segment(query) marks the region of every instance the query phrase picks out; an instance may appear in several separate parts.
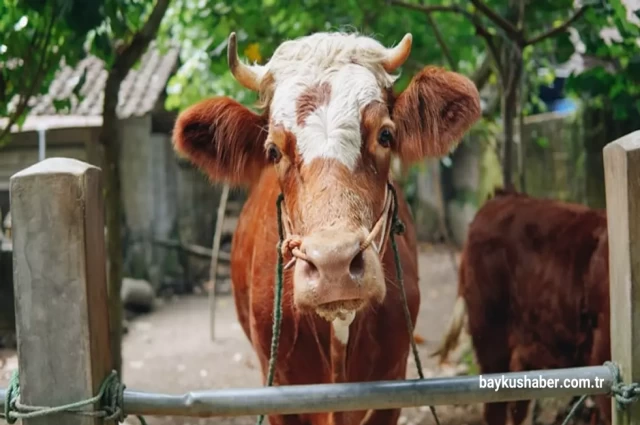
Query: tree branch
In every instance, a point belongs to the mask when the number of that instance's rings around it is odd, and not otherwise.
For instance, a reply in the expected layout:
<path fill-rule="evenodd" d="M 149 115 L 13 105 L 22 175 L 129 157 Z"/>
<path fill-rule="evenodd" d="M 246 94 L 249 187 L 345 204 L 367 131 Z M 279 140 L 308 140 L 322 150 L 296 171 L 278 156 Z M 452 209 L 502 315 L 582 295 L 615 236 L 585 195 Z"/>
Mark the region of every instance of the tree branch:
<path fill-rule="evenodd" d="M 416 4 L 408 3 L 402 0 L 390 0 L 390 4 L 413 10 L 418 11 L 425 13 L 440 12 L 452 12 L 460 14 L 467 14 L 467 12 L 457 6 L 427 6 Z"/>
<path fill-rule="evenodd" d="M 496 64 L 496 66 L 501 78 L 502 78 L 502 69 L 497 47 L 494 41 L 494 37 L 480 21 L 480 19 L 475 15 L 470 13 L 458 6 L 427 6 L 409 3 L 402 0 L 390 0 L 391 4 L 412 10 L 422 12 L 428 15 L 435 12 L 451 12 L 465 17 L 474 27 L 478 36 L 479 36 L 485 40 L 488 49 Z"/>
<path fill-rule="evenodd" d="M 450 50 L 445 41 L 440 30 L 431 13 L 426 13 L 427 19 L 433 30 L 436 39 L 441 48 L 442 52 L 446 59 L 452 71 L 457 71 L 458 67 L 454 60 Z"/>
<path fill-rule="evenodd" d="M 473 5 L 484 15 L 507 33 L 508 35 L 517 39 L 521 36 L 521 32 L 511 23 L 502 17 L 485 4 L 484 4 L 482 0 L 470 0 Z"/>
<path fill-rule="evenodd" d="M 143 26 L 134 36 L 130 43 L 118 54 L 113 64 L 112 72 L 117 73 L 123 80 L 130 70 L 140 58 L 149 45 L 155 38 L 161 23 L 170 3 L 170 0 L 157 0 L 157 3 Z"/>
<path fill-rule="evenodd" d="M 591 5 L 584 5 L 566 21 L 560 25 L 534 37 L 524 42 L 524 46 L 533 45 L 538 43 L 546 39 L 554 36 L 560 33 L 565 31 L 570 25 L 582 17 L 590 6 Z"/>
<path fill-rule="evenodd" d="M 484 59 L 480 66 L 475 70 L 471 77 L 471 79 L 474 83 L 480 92 L 488 81 L 492 73 L 491 62 L 491 55 L 487 54 Z"/>
<path fill-rule="evenodd" d="M 35 90 L 39 88 L 45 75 L 49 44 L 51 39 L 55 22 L 57 18 L 52 12 L 51 17 L 44 34 L 45 37 L 42 46 L 38 48 L 35 53 L 33 50 L 38 41 L 39 33 L 36 32 L 30 44 L 28 58 L 33 57 L 39 57 L 35 72 L 34 79 L 28 87 L 25 87 L 28 79 L 24 77 L 19 86 L 19 94 L 18 103 L 15 110 L 11 115 L 5 128 L 0 130 L 0 143 L 11 133 L 11 129 L 18 121 L 22 115 L 26 112 L 29 102 L 34 94 Z M 22 65 L 26 68 L 31 63 L 25 60 Z M 61 57 L 58 54 L 56 57 Z"/>

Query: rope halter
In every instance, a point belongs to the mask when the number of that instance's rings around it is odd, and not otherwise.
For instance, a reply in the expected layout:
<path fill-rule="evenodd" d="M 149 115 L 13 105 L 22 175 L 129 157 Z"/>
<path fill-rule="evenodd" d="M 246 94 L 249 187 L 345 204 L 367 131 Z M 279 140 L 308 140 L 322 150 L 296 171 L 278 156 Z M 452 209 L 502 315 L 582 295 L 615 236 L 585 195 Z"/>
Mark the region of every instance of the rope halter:
<path fill-rule="evenodd" d="M 371 246 L 381 258 L 383 256 L 390 233 L 393 227 L 394 206 L 398 207 L 394 189 L 389 181 L 386 186 L 383 209 L 379 217 L 363 241 L 361 242 L 359 252 L 362 252 Z M 290 269 L 298 259 L 309 261 L 309 258 L 301 248 L 302 240 L 299 236 L 294 235 L 290 228 L 290 224 L 285 208 L 281 208 L 281 219 L 285 236 L 281 245 L 281 253 L 284 257 L 288 253 L 293 258 L 284 266 L 284 270 Z"/>

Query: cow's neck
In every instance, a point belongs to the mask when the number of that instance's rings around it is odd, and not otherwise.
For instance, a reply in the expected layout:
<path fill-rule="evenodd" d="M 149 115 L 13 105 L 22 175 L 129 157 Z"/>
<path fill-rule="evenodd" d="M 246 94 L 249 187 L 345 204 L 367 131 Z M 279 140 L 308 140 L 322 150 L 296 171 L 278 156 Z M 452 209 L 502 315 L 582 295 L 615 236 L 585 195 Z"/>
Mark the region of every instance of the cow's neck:
<path fill-rule="evenodd" d="M 332 376 L 332 383 L 338 383 L 347 382 L 346 369 L 347 352 L 350 330 L 349 328 L 355 317 L 355 312 L 347 313 L 344 318 L 336 318 L 332 323 L 331 330 L 330 357 Z M 353 423 L 352 417 L 355 412 L 334 412 L 332 416 L 333 421 L 333 425 L 347 425 Z"/>

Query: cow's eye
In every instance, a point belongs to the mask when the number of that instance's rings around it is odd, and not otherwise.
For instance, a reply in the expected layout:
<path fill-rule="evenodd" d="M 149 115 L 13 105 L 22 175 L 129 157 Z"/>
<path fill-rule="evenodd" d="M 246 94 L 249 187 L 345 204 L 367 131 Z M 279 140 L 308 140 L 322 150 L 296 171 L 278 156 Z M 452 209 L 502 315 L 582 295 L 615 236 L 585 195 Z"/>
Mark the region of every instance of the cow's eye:
<path fill-rule="evenodd" d="M 380 145 L 386 148 L 390 147 L 393 142 L 393 135 L 390 129 L 386 128 L 383 128 L 380 132 L 378 136 L 378 141 Z"/>
<path fill-rule="evenodd" d="M 267 157 L 269 161 L 274 163 L 278 163 L 282 156 L 280 151 L 276 145 L 272 143 L 270 143 L 267 147 Z"/>

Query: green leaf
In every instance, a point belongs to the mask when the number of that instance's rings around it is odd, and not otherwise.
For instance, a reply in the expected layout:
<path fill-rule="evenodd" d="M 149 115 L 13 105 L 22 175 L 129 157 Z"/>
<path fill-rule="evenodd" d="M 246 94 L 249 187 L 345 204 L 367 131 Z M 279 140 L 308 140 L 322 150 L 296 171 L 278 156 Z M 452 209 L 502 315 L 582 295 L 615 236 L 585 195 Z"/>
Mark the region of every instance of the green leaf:
<path fill-rule="evenodd" d="M 564 63 L 568 61 L 575 51 L 574 45 L 570 38 L 570 34 L 568 32 L 564 32 L 555 37 L 556 43 L 556 51 L 555 53 L 557 61 L 561 63 Z"/>
<path fill-rule="evenodd" d="M 549 139 L 543 136 L 544 137 L 538 137 L 536 140 L 537 145 L 544 149 L 548 148 L 550 144 Z"/>
<path fill-rule="evenodd" d="M 66 98 L 68 99 L 54 99 L 52 103 L 57 113 L 66 113 L 70 112 L 71 108 L 71 103 L 70 99 Z"/>
<path fill-rule="evenodd" d="M 81 90 L 84 86 L 86 82 L 88 69 L 86 66 L 83 70 L 81 75 L 73 89 L 72 92 L 75 96 L 80 97 L 80 92 Z"/>

